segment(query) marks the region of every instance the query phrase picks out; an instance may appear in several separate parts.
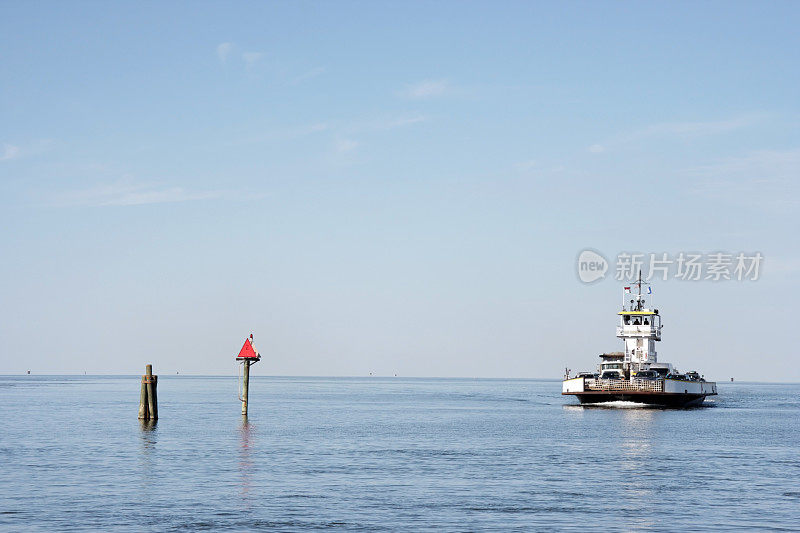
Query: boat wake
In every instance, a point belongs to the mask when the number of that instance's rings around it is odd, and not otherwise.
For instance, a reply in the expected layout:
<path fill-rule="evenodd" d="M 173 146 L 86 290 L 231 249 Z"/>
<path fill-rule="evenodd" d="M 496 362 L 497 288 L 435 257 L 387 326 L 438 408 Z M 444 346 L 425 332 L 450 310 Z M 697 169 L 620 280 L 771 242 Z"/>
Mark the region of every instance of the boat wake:
<path fill-rule="evenodd" d="M 589 404 L 583 404 L 584 407 L 599 407 L 610 408 L 633 409 L 639 409 L 652 408 L 655 406 L 653 405 L 639 402 L 625 401 L 618 400 L 616 401 L 601 402 Z"/>

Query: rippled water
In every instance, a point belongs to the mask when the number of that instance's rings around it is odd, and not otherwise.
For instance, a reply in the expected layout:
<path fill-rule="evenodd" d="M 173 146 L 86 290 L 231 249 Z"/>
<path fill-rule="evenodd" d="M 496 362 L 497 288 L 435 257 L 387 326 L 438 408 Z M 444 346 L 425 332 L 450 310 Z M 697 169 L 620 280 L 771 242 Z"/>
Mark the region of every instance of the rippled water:
<path fill-rule="evenodd" d="M 243 422 L 234 378 L 162 376 L 159 381 L 160 420 L 154 426 L 138 422 L 139 377 L 0 377 L 3 424 L 0 434 L 0 528 L 7 530 L 223 530 L 332 528 L 371 530 L 587 530 L 703 530 L 799 529 L 800 509 L 800 385 L 724 383 L 710 407 L 686 410 L 581 407 L 560 395 L 560 382 L 527 380 L 358 379 L 270 378 L 258 376 L 256 366 L 251 383 L 251 415 Z"/>

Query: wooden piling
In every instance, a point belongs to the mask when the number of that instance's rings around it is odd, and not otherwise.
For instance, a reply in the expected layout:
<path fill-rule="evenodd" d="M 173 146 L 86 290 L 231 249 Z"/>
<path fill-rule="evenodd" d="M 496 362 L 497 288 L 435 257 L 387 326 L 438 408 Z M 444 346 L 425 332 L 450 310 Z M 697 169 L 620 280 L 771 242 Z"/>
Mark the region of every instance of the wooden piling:
<path fill-rule="evenodd" d="M 145 376 L 142 376 L 141 383 L 140 397 L 140 401 L 138 417 L 141 420 L 145 420 L 149 419 L 148 403 L 147 398 L 147 387 L 146 380 Z"/>
<path fill-rule="evenodd" d="M 242 402 L 242 415 L 247 416 L 248 412 L 248 405 L 249 383 L 249 379 L 250 367 L 251 361 L 246 360 L 242 362 L 244 366 L 243 373 L 243 379 Z"/>
<path fill-rule="evenodd" d="M 151 378 L 152 394 L 152 399 L 148 402 L 153 406 L 150 407 L 151 419 L 156 420 L 158 419 L 158 411 L 157 390 L 158 376 L 154 374 Z M 148 399 L 150 400 L 150 396 Z"/>
<path fill-rule="evenodd" d="M 152 374 L 152 364 L 146 364 L 146 374 L 142 378 L 142 382 L 140 394 L 139 419 L 150 420 L 158 420 L 157 391 L 157 376 Z"/>

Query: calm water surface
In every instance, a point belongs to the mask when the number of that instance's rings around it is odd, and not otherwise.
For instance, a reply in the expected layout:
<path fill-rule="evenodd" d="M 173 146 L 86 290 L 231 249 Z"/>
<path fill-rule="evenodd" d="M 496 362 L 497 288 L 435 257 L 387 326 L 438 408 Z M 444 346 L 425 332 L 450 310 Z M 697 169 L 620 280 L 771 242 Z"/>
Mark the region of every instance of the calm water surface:
<path fill-rule="evenodd" d="M 0 433 L 0 530 L 90 530 L 169 531 L 333 528 L 345 530 L 612 530 L 800 530 L 800 384 L 720 384 L 721 394 L 706 408 L 686 410 L 583 408 L 560 396 L 559 381 L 504 380 L 268 378 L 256 375 L 251 379 L 251 415 L 245 422 L 239 413 L 235 378 L 160 376 L 159 383 L 160 419 L 154 426 L 138 422 L 139 377 L 0 377 L 3 424 Z"/>

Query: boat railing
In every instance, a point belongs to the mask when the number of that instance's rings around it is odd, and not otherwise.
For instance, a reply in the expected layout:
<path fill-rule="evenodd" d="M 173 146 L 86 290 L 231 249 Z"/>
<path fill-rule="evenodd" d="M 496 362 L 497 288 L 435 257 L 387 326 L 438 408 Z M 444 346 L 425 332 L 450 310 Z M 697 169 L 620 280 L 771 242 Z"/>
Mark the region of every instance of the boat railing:
<path fill-rule="evenodd" d="M 618 337 L 625 336 L 655 336 L 660 337 L 661 333 L 659 328 L 654 325 L 627 325 L 623 326 L 617 326 L 616 329 Z"/>
<path fill-rule="evenodd" d="M 637 391 L 660 392 L 664 392 L 664 380 L 655 380 L 635 379 L 631 380 L 609 379 L 584 379 L 584 390 L 611 391 Z"/>

